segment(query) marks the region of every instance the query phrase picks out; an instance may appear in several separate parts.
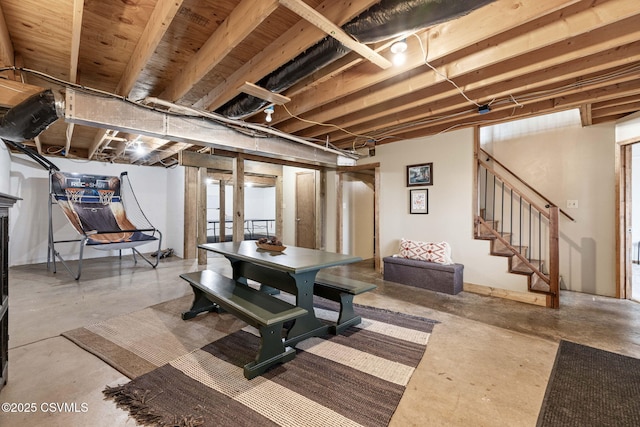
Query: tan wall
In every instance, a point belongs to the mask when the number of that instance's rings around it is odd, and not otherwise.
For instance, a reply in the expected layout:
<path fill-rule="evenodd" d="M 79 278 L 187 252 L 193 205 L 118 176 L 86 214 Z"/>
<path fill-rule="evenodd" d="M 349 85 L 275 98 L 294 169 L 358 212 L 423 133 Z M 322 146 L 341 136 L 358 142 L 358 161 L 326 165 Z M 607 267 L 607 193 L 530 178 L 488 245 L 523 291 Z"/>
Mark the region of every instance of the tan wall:
<path fill-rule="evenodd" d="M 573 124 L 555 128 L 543 117 L 520 121 L 516 133 L 515 123 L 502 125 L 503 132 L 497 140 L 487 141 L 491 154 L 574 218 L 574 222 L 560 216 L 560 262 L 561 286 L 565 289 L 615 297 L 615 172 L 614 165 L 615 147 L 614 140 L 616 127 L 612 124 L 581 127 L 577 113 Z M 567 200 L 578 200 L 578 208 L 567 208 Z M 552 128 L 545 130 L 540 129 L 545 125 Z"/>
<path fill-rule="evenodd" d="M 507 259 L 489 256 L 489 243 L 473 239 L 472 179 L 473 169 L 473 135 L 471 130 L 461 130 L 436 136 L 381 145 L 376 148 L 376 156 L 359 162 L 380 162 L 381 180 L 381 254 L 386 256 L 397 252 L 400 237 L 432 241 L 449 241 L 454 261 L 465 265 L 464 278 L 465 282 L 523 292 L 527 290 L 525 277 L 506 273 L 508 266 Z M 573 223 L 564 220 L 561 226 L 561 276 L 567 288 L 578 291 L 611 296 L 615 295 L 614 182 L 614 125 L 560 127 L 543 131 L 544 121 L 537 124 L 513 123 L 521 129 L 513 138 L 492 143 L 492 149 L 497 158 L 522 175 L 564 208 L 567 199 L 579 200 L 579 209 L 574 210 L 579 222 Z M 409 189 L 406 185 L 406 165 L 433 162 L 433 185 L 424 187 L 429 189 L 429 215 L 411 215 L 408 210 Z"/>

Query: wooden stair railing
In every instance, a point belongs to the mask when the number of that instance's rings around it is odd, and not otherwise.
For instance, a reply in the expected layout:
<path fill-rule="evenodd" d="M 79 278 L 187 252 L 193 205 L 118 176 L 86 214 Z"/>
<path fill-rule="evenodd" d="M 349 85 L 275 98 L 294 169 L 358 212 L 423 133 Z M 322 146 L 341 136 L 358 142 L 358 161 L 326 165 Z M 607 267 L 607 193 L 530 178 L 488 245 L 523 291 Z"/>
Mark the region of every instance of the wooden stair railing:
<path fill-rule="evenodd" d="M 509 257 L 509 271 L 515 274 L 528 275 L 528 291 L 545 294 L 547 307 L 559 308 L 559 213 L 563 214 L 569 219 L 574 220 L 563 211 L 486 152 L 479 150 L 477 159 L 478 189 L 478 203 L 474 229 L 475 239 L 491 240 L 491 255 Z M 500 172 L 494 169 L 489 160 L 500 167 Z M 548 272 L 544 268 L 544 257 L 548 264 Z M 528 219 L 528 228 L 522 223 Z M 537 260 L 531 256 L 537 251 Z"/>

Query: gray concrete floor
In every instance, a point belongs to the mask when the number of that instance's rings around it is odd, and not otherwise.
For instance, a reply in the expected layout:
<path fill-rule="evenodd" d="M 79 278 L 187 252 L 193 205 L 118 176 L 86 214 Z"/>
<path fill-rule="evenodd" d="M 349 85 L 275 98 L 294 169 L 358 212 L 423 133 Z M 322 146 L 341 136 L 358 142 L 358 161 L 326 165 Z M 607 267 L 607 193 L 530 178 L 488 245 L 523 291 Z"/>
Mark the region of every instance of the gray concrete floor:
<path fill-rule="evenodd" d="M 561 293 L 561 309 L 554 310 L 463 292 L 455 297 L 383 281 L 368 261 L 334 272 L 377 283 L 378 290 L 357 297 L 355 302 L 427 317 L 441 322 L 435 328 L 423 357 L 391 422 L 391 426 L 535 426 L 559 340 L 564 339 L 640 358 L 640 303 L 569 292 Z M 121 263 L 117 258 L 85 261 L 83 277 L 76 282 L 62 269 L 56 274 L 48 272 L 44 264 L 10 268 L 10 341 L 8 382 L 0 392 L 0 403 L 35 404 L 37 411 L 28 413 L 0 413 L 0 426 L 132 426 L 136 423 L 110 402 L 103 401 L 101 392 L 105 386 L 125 383 L 127 378 L 100 360 L 62 337 L 60 333 L 188 294 L 190 290 L 177 275 L 199 269 L 194 260 L 163 259 L 156 270 L 143 263 L 134 265 L 130 257 L 124 257 Z M 64 413 L 41 410 L 51 407 L 51 402 L 76 404 L 77 411 Z M 213 257 L 208 260 L 209 268 L 230 269 L 225 258 Z"/>

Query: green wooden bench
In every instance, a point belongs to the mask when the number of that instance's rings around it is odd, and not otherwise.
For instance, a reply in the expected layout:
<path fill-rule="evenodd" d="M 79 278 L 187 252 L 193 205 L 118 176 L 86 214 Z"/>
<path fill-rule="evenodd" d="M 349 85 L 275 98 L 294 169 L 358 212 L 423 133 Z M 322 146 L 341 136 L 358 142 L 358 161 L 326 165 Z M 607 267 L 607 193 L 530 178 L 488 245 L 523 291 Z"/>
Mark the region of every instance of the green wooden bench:
<path fill-rule="evenodd" d="M 194 318 L 198 313 L 225 310 L 258 329 L 260 333 L 261 343 L 258 353 L 254 361 L 244 365 L 244 375 L 247 379 L 251 379 L 263 373 L 274 364 L 287 362 L 295 358 L 295 349 L 285 346 L 281 336 L 284 322 L 290 321 L 307 314 L 307 310 L 288 303 L 210 270 L 183 274 L 179 276 L 190 284 L 194 293 L 194 301 L 190 310 L 182 314 L 182 320 Z"/>
<path fill-rule="evenodd" d="M 314 294 L 340 303 L 340 311 L 337 323 L 330 330 L 333 334 L 338 334 L 350 326 L 361 323 L 361 317 L 356 315 L 353 306 L 353 300 L 354 296 L 376 289 L 376 285 L 369 283 L 331 274 L 320 272 L 316 277 L 314 285 Z"/>

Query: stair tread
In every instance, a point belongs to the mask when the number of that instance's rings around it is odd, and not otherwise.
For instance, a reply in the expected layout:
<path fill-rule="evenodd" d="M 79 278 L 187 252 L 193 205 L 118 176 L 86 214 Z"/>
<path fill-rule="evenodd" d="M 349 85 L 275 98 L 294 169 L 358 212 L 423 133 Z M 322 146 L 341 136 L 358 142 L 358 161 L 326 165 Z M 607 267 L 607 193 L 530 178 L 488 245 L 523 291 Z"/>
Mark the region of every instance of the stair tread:
<path fill-rule="evenodd" d="M 528 275 L 533 274 L 533 270 L 527 265 L 518 258 L 514 257 L 511 264 L 510 269 L 510 273 L 520 274 L 524 274 Z M 533 259 L 528 261 L 535 266 L 540 266 L 537 268 L 541 269 L 541 264 L 540 260 Z"/>

